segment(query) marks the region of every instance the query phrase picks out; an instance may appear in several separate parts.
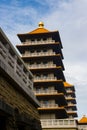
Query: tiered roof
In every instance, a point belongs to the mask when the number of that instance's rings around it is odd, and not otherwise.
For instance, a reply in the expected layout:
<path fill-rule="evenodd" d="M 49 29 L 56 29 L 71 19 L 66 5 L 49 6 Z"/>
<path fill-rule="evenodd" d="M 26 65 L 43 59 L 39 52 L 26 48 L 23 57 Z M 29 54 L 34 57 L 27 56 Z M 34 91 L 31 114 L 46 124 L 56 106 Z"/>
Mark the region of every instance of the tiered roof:
<path fill-rule="evenodd" d="M 85 115 L 79 120 L 79 124 L 87 124 L 87 117 Z"/>

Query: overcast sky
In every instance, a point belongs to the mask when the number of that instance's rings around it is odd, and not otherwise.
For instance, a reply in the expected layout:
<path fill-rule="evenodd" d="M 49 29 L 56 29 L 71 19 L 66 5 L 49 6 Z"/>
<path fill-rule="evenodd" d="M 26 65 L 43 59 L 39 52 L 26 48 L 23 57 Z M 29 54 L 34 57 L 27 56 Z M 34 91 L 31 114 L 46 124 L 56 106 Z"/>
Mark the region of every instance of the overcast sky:
<path fill-rule="evenodd" d="M 59 30 L 60 35 L 63 46 L 63 52 L 64 58 L 63 62 L 65 67 L 65 72 L 64 72 L 67 82 L 68 82 L 75 85 L 76 92 L 76 96 L 78 112 L 78 118 L 80 118 L 84 115 L 86 115 L 87 117 L 87 0 L 0 0 L 0 26 L 13 44 L 15 47 L 15 45 L 20 43 L 19 38 L 18 40 L 17 35 L 18 33 L 22 33 L 29 32 L 38 27 L 38 23 L 39 21 L 43 21 L 45 25 L 45 29 L 46 28 L 51 31 L 55 30 Z"/>

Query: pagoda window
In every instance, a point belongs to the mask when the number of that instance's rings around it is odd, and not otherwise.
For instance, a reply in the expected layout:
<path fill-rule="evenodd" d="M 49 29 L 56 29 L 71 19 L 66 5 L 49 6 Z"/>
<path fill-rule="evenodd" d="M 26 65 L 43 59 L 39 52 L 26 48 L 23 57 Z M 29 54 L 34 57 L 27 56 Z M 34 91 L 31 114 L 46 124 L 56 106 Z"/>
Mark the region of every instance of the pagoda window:
<path fill-rule="evenodd" d="M 47 92 L 48 92 L 48 87 L 44 88 L 44 91 Z"/>
<path fill-rule="evenodd" d="M 47 61 L 43 61 L 43 64 L 47 64 Z"/>
<path fill-rule="evenodd" d="M 43 52 L 47 52 L 47 49 L 43 49 Z"/>
<path fill-rule="evenodd" d="M 26 52 L 25 50 L 25 54 L 29 54 L 29 53 L 28 49 Z"/>
<path fill-rule="evenodd" d="M 49 77 L 53 77 L 54 79 L 54 74 L 50 73 L 52 74 L 49 74 Z"/>
<path fill-rule="evenodd" d="M 52 37 L 49 37 L 47 40 L 50 42 L 51 40 L 52 42 Z"/>
<path fill-rule="evenodd" d="M 70 108 L 67 109 L 70 111 L 72 111 L 72 109 Z"/>
<path fill-rule="evenodd" d="M 38 37 L 37 41 L 41 41 L 40 37 L 39 39 Z"/>
<path fill-rule="evenodd" d="M 44 103 L 42 104 L 48 105 L 49 102 L 46 100 L 42 102 Z"/>
<path fill-rule="evenodd" d="M 40 62 L 39 60 L 36 64 L 38 65 L 42 63 Z"/>
<path fill-rule="evenodd" d="M 35 75 L 38 77 L 40 77 L 40 75 L 38 74 Z"/>
<path fill-rule="evenodd" d="M 36 51 L 32 49 L 30 52 L 33 53 Z"/>
<path fill-rule="evenodd" d="M 73 116 L 71 115 L 69 115 L 69 118 L 73 118 Z"/>
<path fill-rule="evenodd" d="M 70 120 L 70 125 L 74 125 L 74 120 Z"/>
<path fill-rule="evenodd" d="M 36 40 L 32 39 L 30 40 L 33 42 Z"/>
<path fill-rule="evenodd" d="M 31 40 L 27 39 L 26 38 L 26 42 L 29 42 Z"/>
<path fill-rule="evenodd" d="M 40 79 L 41 75 L 40 77 L 40 74 L 37 74 L 35 75 L 34 76 L 35 79 Z"/>
<path fill-rule="evenodd" d="M 50 90 L 54 90 L 54 88 L 56 87 L 52 86 L 51 85 Z"/>
<path fill-rule="evenodd" d="M 67 90 L 67 92 L 72 91 L 69 87 Z"/>
<path fill-rule="evenodd" d="M 41 52 L 42 51 L 38 49 L 37 52 Z"/>
<path fill-rule="evenodd" d="M 55 100 L 49 100 L 49 104 L 53 104 L 54 105 L 55 104 Z"/>
<path fill-rule="evenodd" d="M 49 49 L 48 52 L 53 52 L 53 50 L 51 49 Z"/>
<path fill-rule="evenodd" d="M 30 66 L 30 64 L 26 62 L 25 64 L 28 66 Z"/>
<path fill-rule="evenodd" d="M 30 62 L 30 65 L 36 64 L 34 62 Z"/>
<path fill-rule="evenodd" d="M 69 101 L 68 104 L 72 104 L 73 103 Z"/>
<path fill-rule="evenodd" d="M 53 64 L 53 61 L 50 61 L 47 63 L 52 64 Z"/>
<path fill-rule="evenodd" d="M 43 38 L 43 41 L 46 41 L 47 39 L 48 38 Z"/>
<path fill-rule="evenodd" d="M 46 79 L 47 79 L 47 74 L 43 74 L 43 78 Z"/>
<path fill-rule="evenodd" d="M 40 88 L 37 88 L 36 91 L 38 94 L 40 92 Z"/>

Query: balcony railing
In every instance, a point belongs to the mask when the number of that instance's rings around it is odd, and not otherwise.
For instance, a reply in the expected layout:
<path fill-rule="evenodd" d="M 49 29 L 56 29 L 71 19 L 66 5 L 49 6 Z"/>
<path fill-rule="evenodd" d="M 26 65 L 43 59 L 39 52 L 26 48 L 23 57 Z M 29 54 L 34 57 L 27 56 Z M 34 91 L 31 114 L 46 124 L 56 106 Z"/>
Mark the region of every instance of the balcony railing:
<path fill-rule="evenodd" d="M 54 103 L 50 104 L 41 104 L 41 108 L 53 108 L 57 107 L 58 109 L 58 104 L 52 104 Z"/>
<path fill-rule="evenodd" d="M 77 124 L 75 119 L 42 119 L 41 122 L 42 128 L 64 128 L 62 129 L 67 128 L 77 128 Z"/>
<path fill-rule="evenodd" d="M 46 77 L 46 78 L 42 76 L 43 77 L 34 77 L 34 81 L 43 81 L 46 80 L 44 81 L 51 80 L 57 80 L 57 77 Z"/>
<path fill-rule="evenodd" d="M 31 45 L 36 45 L 40 44 L 44 44 L 48 43 L 46 44 L 55 43 L 55 40 L 52 40 L 51 38 L 46 40 L 41 39 L 40 41 L 35 40 L 35 41 L 28 40 L 25 42 L 22 43 L 24 44 L 28 45 L 26 44 Z"/>
<path fill-rule="evenodd" d="M 56 90 L 45 90 L 47 91 L 43 90 L 38 90 L 40 91 L 34 91 L 36 95 L 37 94 L 57 94 L 59 92 Z"/>
<path fill-rule="evenodd" d="M 31 65 L 27 65 L 29 69 L 34 69 L 37 68 L 35 69 L 40 68 L 51 68 L 56 67 L 56 64 L 35 64 Z"/>
<path fill-rule="evenodd" d="M 32 82 L 33 77 L 32 73 L 29 71 L 28 70 L 21 59 L 19 57 L 14 50 L 10 50 L 12 49 L 11 47 L 9 51 L 10 44 L 9 46 L 9 44 L 7 44 L 4 46 L 1 41 L 0 43 L 0 67 L 14 80 L 20 87 L 21 88 L 31 97 L 32 97 L 32 99 L 36 100 L 37 103 L 38 101 L 36 99 L 32 90 L 33 90 L 33 80 Z M 10 51 L 13 52 L 13 56 L 10 52 Z M 6 45 L 8 45 L 9 47 L 6 48 Z"/>
<path fill-rule="evenodd" d="M 53 52 L 42 52 L 36 53 L 38 52 L 30 53 L 25 53 L 21 56 L 25 57 L 29 57 L 33 56 L 31 57 L 38 56 L 44 56 L 55 55 L 56 53 L 52 51 Z"/>

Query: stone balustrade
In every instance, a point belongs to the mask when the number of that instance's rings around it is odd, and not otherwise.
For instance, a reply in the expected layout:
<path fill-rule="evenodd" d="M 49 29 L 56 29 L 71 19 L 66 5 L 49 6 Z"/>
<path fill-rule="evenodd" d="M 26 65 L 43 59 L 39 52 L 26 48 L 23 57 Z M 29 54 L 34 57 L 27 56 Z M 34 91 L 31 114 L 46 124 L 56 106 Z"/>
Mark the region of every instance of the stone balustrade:
<path fill-rule="evenodd" d="M 33 53 L 25 53 L 21 56 L 25 57 L 29 57 L 33 56 L 31 57 L 36 56 L 44 56 L 55 55 L 57 53 L 53 52 L 41 52 L 37 53 L 39 52 L 35 52 Z"/>
<path fill-rule="evenodd" d="M 49 107 L 53 108 L 57 107 L 58 109 L 58 104 L 52 104 L 54 103 L 50 104 L 41 104 L 41 107 L 44 108 L 51 108 Z"/>
<path fill-rule="evenodd" d="M 43 90 L 35 91 L 35 94 L 57 94 L 59 92 L 56 90 L 48 90 L 50 89 L 46 90 L 47 91 Z"/>
<path fill-rule="evenodd" d="M 28 39 L 25 43 L 24 41 L 23 44 L 33 45 L 44 44 L 48 43 L 46 44 L 55 43 L 55 40 L 52 40 L 52 38 L 50 38 L 46 40 L 40 39 L 42 40 L 37 41 L 37 39 L 33 41 L 29 40 Z"/>
<path fill-rule="evenodd" d="M 42 119 L 41 122 L 42 128 L 58 128 L 56 129 L 61 128 L 77 128 L 77 124 L 75 119 Z"/>

